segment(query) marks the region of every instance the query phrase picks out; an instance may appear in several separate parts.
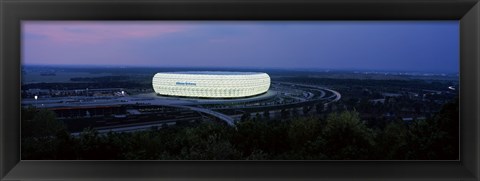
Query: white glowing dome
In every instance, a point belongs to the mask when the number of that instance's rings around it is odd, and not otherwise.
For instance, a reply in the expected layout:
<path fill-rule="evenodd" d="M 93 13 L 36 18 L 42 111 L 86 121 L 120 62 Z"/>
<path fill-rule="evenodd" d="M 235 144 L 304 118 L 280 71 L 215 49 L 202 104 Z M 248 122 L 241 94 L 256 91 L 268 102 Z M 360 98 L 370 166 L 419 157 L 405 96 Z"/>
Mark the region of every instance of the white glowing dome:
<path fill-rule="evenodd" d="M 212 98 L 231 98 L 246 97 L 261 94 L 267 92 L 270 86 L 270 79 L 269 74 L 257 72 L 235 72 L 213 71 L 190 71 L 188 72 L 164 72 L 155 74 L 152 81 L 153 88 L 156 93 L 161 95 L 189 97 Z"/>

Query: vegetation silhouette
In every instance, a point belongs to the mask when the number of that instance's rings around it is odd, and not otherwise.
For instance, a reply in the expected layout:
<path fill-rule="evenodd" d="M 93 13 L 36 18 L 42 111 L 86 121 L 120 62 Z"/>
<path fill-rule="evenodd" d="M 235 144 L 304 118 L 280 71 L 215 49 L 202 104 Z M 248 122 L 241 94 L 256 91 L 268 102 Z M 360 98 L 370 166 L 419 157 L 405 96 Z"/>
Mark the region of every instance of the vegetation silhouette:
<path fill-rule="evenodd" d="M 71 136 L 61 121 L 57 121 L 53 112 L 44 109 L 22 108 L 21 157 L 25 160 L 454 160 L 458 159 L 458 134 L 459 112 L 458 97 L 453 102 L 445 104 L 441 110 L 430 119 L 414 120 L 408 123 L 401 120 L 390 122 L 383 126 L 369 126 L 366 121 L 361 119 L 359 112 L 352 110 L 345 110 L 314 115 L 298 116 L 294 111 L 282 110 L 280 120 L 258 115 L 253 117 L 246 113 L 235 127 L 209 122 L 193 123 L 174 126 L 163 125 L 161 129 L 154 129 L 130 133 L 116 133 L 100 134 L 92 128 L 87 128 L 78 136 Z"/>

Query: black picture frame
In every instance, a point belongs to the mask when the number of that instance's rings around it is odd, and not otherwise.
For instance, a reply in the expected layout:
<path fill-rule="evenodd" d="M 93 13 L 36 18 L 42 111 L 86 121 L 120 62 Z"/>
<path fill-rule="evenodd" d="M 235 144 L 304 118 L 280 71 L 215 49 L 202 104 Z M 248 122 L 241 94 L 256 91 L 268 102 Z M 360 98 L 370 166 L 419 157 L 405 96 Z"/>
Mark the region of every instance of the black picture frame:
<path fill-rule="evenodd" d="M 463 180 L 479 180 L 480 176 L 479 112 L 480 30 L 480 4 L 478 0 L 243 0 L 142 0 L 136 1 L 130 0 L 0 0 L 0 56 L 0 89 L 0 179 L 5 180 L 117 180 L 121 179 L 134 180 L 160 179 L 173 180 Z M 20 161 L 20 60 L 21 56 L 20 29 L 21 20 L 460 20 L 460 121 L 460 161 L 455 161 Z"/>

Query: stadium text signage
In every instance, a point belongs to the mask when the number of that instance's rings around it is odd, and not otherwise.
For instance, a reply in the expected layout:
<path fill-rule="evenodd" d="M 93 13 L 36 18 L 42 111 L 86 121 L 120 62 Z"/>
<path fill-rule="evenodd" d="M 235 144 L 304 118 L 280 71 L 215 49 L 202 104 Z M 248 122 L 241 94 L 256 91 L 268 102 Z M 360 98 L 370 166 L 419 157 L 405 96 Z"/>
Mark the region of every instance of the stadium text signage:
<path fill-rule="evenodd" d="M 196 83 L 188 82 L 176 82 L 176 85 L 189 86 L 196 86 Z"/>

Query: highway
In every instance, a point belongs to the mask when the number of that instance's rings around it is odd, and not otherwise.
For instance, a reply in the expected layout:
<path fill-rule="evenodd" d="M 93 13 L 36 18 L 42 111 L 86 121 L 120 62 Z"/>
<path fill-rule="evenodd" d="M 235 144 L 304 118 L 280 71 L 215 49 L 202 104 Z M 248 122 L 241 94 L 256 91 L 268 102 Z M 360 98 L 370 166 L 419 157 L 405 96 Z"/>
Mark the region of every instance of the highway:
<path fill-rule="evenodd" d="M 139 103 L 148 103 L 149 105 L 153 105 L 170 107 L 181 108 L 199 112 L 214 116 L 215 117 L 216 117 L 227 123 L 228 125 L 232 126 L 236 125 L 234 123 L 233 117 L 232 119 L 231 117 L 221 113 L 213 111 L 209 109 L 198 107 L 183 105 L 178 105 L 166 104 L 161 101 L 159 101 L 155 99 L 151 99 L 149 100 L 143 100 L 140 102 Z M 132 99 L 124 99 L 124 101 L 126 101 L 132 104 L 132 103 Z M 135 104 L 139 102 L 134 102 L 133 104 Z"/>
<path fill-rule="evenodd" d="M 200 112 L 214 116 L 220 119 L 225 122 L 230 126 L 235 126 L 235 123 L 233 118 L 227 115 L 208 109 L 197 107 L 184 106 L 186 107 L 186 108 L 191 110 Z"/>
<path fill-rule="evenodd" d="M 338 92 L 334 90 L 324 87 L 312 85 L 305 84 L 301 84 L 285 82 L 278 82 L 282 84 L 292 85 L 296 86 L 295 85 L 307 87 L 317 89 L 321 91 L 322 93 L 321 97 L 323 97 L 325 94 L 323 90 L 326 90 L 332 92 L 334 95 L 327 98 L 327 99 L 335 97 L 333 100 L 325 104 L 328 104 L 334 102 L 335 102 L 341 99 L 341 94 Z"/>
<path fill-rule="evenodd" d="M 187 101 L 185 100 L 181 101 L 177 100 L 159 99 L 142 97 L 133 96 L 115 97 L 114 98 L 110 97 L 102 99 L 95 98 L 82 96 L 77 97 L 58 98 L 39 100 L 22 100 L 22 104 L 33 105 L 39 107 L 49 108 L 58 107 L 80 107 L 101 106 L 124 105 L 144 104 L 178 108 L 180 108 L 200 112 L 209 115 L 213 116 L 225 122 L 230 126 L 235 126 L 235 122 L 233 117 L 205 108 L 194 106 L 191 101 Z M 333 102 L 335 102 L 341 99 L 341 94 L 334 90 L 319 86 L 304 84 L 298 84 L 286 82 L 277 82 L 279 83 L 292 86 L 301 86 L 316 89 L 321 92 L 321 96 L 316 100 L 326 99 L 331 100 L 323 105 L 325 106 Z M 325 94 L 325 90 L 333 93 L 333 95 L 326 98 L 324 98 Z M 307 99 L 300 98 L 303 100 L 301 101 L 306 101 Z M 268 106 L 257 106 L 260 107 L 270 107 Z M 82 101 L 73 101 L 77 99 Z M 272 92 L 269 94 L 277 94 Z M 128 128 L 122 128 L 122 130 L 126 129 Z"/>
<path fill-rule="evenodd" d="M 38 107 L 52 108 L 55 107 L 80 107 L 101 106 L 124 105 L 144 104 L 161 106 L 179 108 L 200 112 L 216 117 L 225 122 L 230 126 L 234 126 L 234 121 L 231 117 L 221 113 L 213 111 L 209 109 L 191 106 L 183 105 L 178 105 L 172 104 L 172 102 L 167 100 L 150 98 L 151 99 L 140 99 L 137 97 L 117 97 L 106 101 L 88 101 L 76 102 L 54 101 L 48 100 L 44 101 L 40 101 L 34 105 Z"/>

